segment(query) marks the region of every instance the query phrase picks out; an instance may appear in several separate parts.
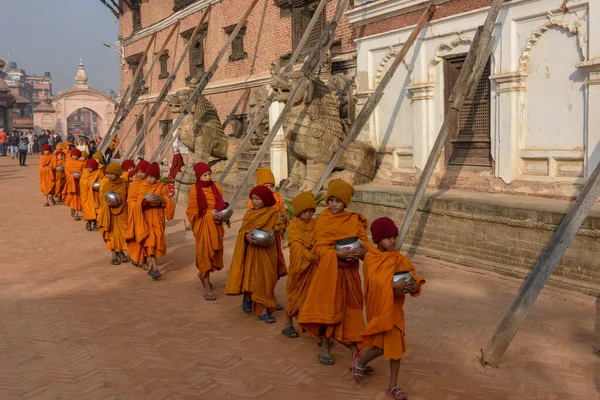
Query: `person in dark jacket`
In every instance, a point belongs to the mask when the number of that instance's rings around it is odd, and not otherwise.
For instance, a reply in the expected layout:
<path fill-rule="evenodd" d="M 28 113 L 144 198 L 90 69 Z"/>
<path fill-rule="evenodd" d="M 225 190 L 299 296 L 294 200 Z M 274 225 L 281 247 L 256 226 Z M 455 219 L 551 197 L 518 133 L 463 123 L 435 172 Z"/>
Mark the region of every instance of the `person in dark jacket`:
<path fill-rule="evenodd" d="M 26 159 L 28 151 L 29 140 L 26 134 L 22 133 L 19 139 L 18 149 L 19 151 L 19 160 L 20 166 L 26 166 Z"/>
<path fill-rule="evenodd" d="M 14 129 L 9 138 L 9 145 L 11 157 L 11 159 L 14 159 L 16 155 L 17 157 L 18 155 L 18 151 L 19 137 L 16 130 L 15 131 Z"/>

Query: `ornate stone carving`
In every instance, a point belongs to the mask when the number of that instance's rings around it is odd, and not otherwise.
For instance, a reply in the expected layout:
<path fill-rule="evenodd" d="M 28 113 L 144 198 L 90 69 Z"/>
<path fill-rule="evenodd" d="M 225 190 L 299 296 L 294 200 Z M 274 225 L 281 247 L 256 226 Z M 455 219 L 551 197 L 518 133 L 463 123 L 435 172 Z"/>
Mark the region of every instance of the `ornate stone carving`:
<path fill-rule="evenodd" d="M 429 81 L 435 81 L 433 74 L 433 68 L 439 64 L 443 59 L 449 53 L 456 48 L 461 45 L 471 45 L 473 38 L 471 37 L 464 36 L 461 32 L 457 32 L 457 36 L 452 40 L 448 42 L 441 42 L 435 52 L 435 56 L 429 63 L 428 73 L 429 75 Z"/>
<path fill-rule="evenodd" d="M 252 125 L 259 116 L 260 111 L 267 104 L 268 92 L 264 87 L 260 87 L 253 90 L 250 97 L 248 105 L 249 105 L 249 124 Z M 259 145 L 263 143 L 264 139 L 269 134 L 269 126 L 268 113 L 260 122 L 256 130 L 254 131 L 253 136 L 250 140 L 253 145 Z"/>
<path fill-rule="evenodd" d="M 318 78 L 310 78 L 307 88 L 286 117 L 283 127 L 288 148 L 288 154 L 292 163 L 292 170 L 284 186 L 301 191 L 312 189 L 345 136 L 349 125 L 353 118 L 355 106 L 354 101 L 352 80 L 342 74 L 338 74 L 326 84 Z M 375 175 L 377 152 L 372 146 L 360 141 L 354 141 L 345 152 L 329 179 L 342 178 L 353 183 L 369 183 Z M 278 100 L 284 102 L 289 101 L 289 91 L 292 87 L 291 83 L 297 80 L 297 72 L 282 77 L 277 70 L 272 83 L 273 88 L 279 93 Z"/>

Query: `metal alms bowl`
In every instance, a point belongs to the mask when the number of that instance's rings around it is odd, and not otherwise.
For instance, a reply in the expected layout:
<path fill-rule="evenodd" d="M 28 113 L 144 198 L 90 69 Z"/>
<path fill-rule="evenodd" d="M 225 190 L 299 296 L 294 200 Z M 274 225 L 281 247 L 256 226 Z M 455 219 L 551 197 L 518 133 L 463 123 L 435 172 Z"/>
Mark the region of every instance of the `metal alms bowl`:
<path fill-rule="evenodd" d="M 74 179 L 78 180 L 76 179 L 80 179 L 81 175 L 82 175 L 81 172 L 73 172 L 72 174 L 74 178 Z"/>
<path fill-rule="evenodd" d="M 256 229 L 251 232 L 251 233 L 254 238 L 257 242 L 257 246 L 258 245 L 262 247 L 267 247 L 271 245 L 274 241 L 274 237 L 272 236 L 270 232 L 262 230 Z"/>
<path fill-rule="evenodd" d="M 231 207 L 229 203 L 225 203 L 226 207 L 226 208 L 220 211 L 215 211 L 215 214 L 219 215 L 224 221 L 229 219 L 233 215 L 234 209 L 233 211 L 233 207 Z"/>
<path fill-rule="evenodd" d="M 116 193 L 114 192 L 107 192 L 105 196 L 107 202 L 117 201 L 117 207 L 121 205 L 122 201 L 121 197 Z"/>
<path fill-rule="evenodd" d="M 148 193 L 144 195 L 144 199 L 148 202 L 151 203 L 157 203 L 162 202 L 163 198 L 159 195 L 154 193 Z"/>
<path fill-rule="evenodd" d="M 56 167 L 56 171 L 60 172 L 64 172 L 64 167 L 60 165 Z"/>
<path fill-rule="evenodd" d="M 95 191 L 99 191 L 100 187 L 100 182 L 94 182 L 92 185 L 92 189 Z"/>
<path fill-rule="evenodd" d="M 393 282 L 396 282 L 402 279 L 404 279 L 408 282 L 414 281 L 414 278 L 410 271 L 397 271 L 399 272 L 395 272 L 393 278 Z"/>
<path fill-rule="evenodd" d="M 336 251 L 340 250 L 344 248 L 358 249 L 363 248 L 362 242 L 356 237 L 349 237 L 351 238 L 342 239 L 337 241 L 336 244 Z"/>

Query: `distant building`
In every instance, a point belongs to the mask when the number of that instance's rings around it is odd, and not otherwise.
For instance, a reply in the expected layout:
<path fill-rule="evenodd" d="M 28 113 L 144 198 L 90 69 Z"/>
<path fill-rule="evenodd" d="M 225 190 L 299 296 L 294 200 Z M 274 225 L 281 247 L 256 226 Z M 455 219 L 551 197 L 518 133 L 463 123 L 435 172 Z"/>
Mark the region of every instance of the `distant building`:
<path fill-rule="evenodd" d="M 6 130 L 4 131 L 9 132 L 13 129 L 12 120 L 13 107 L 14 101 L 14 97 L 11 92 L 11 90 L 5 80 L 8 79 L 10 80 L 10 76 L 5 72 L 3 71 L 5 64 L 3 60 L 0 60 L 0 128 Z"/>
<path fill-rule="evenodd" d="M 70 115 L 67 119 L 67 132 L 74 134 L 76 136 L 81 135 L 85 135 L 89 137 L 94 137 L 99 135 L 99 122 L 97 114 L 86 108 L 80 108 Z"/>
<path fill-rule="evenodd" d="M 13 118 L 13 127 L 17 129 L 33 129 L 33 109 L 38 106 L 43 99 L 52 96 L 52 80 L 50 72 L 45 72 L 44 76 L 27 75 L 26 71 L 18 67 L 17 62 L 9 62 L 6 72 L 9 77 L 5 80 L 15 99 L 14 103 Z"/>
<path fill-rule="evenodd" d="M 34 105 L 37 106 L 47 97 L 52 97 L 52 78 L 50 72 L 45 72 L 43 76 L 32 75 L 26 76 L 26 82 L 32 84 L 34 89 L 33 98 Z"/>

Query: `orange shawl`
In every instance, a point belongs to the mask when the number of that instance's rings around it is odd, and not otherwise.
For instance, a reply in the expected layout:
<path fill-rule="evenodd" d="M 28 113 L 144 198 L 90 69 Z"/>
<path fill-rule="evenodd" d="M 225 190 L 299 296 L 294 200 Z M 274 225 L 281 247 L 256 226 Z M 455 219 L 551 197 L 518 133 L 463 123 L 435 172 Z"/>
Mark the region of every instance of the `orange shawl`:
<path fill-rule="evenodd" d="M 316 242 L 315 247 L 318 260 L 318 266 L 298 318 L 301 327 L 315 336 L 321 336 L 325 327 L 325 335 L 345 345 L 361 342 L 361 334 L 364 330 L 363 307 L 363 297 L 359 272 L 359 262 L 338 262 L 335 246 L 337 240 L 358 236 L 366 250 L 372 247 L 366 234 L 367 222 L 364 216 L 358 213 L 344 211 L 335 215 L 326 208 L 316 221 Z"/>
<path fill-rule="evenodd" d="M 207 187 L 201 188 L 206 198 L 207 206 L 207 212 L 201 217 L 199 211 L 196 190 L 196 184 L 194 184 L 190 191 L 186 214 L 191 224 L 196 241 L 196 257 L 195 262 L 201 276 L 205 276 L 207 272 L 215 272 L 223 268 L 223 244 L 224 228 L 222 224 L 216 224 L 213 218 L 212 210 L 215 209 L 216 202 L 212 187 Z M 216 182 L 212 184 L 221 192 L 221 190 Z"/>
<path fill-rule="evenodd" d="M 151 185 L 148 181 L 143 181 L 139 187 L 136 201 L 141 210 L 145 194 L 151 193 L 160 195 L 165 200 L 165 207 L 153 207 L 142 210 L 143 218 L 146 223 L 146 231 L 140 233 L 146 238 L 140 243 L 145 249 L 148 256 L 162 257 L 166 254 L 167 248 L 166 236 L 165 232 L 166 220 L 170 220 L 174 217 L 175 205 L 168 195 L 168 190 L 166 184 L 157 182 Z"/>
<path fill-rule="evenodd" d="M 128 187 L 128 181 L 118 177 L 113 183 L 109 179 L 102 185 L 102 189 L 100 193 L 100 205 L 97 228 L 101 233 L 106 244 L 108 250 L 123 251 L 127 249 L 126 237 L 128 226 L 127 201 Z M 120 207 L 109 207 L 105 197 L 108 192 L 114 192 L 120 196 L 122 200 Z"/>
<path fill-rule="evenodd" d="M 40 177 L 40 188 L 43 194 L 46 196 L 52 195 L 54 192 L 54 182 L 55 178 L 54 173 L 52 167 L 54 160 L 54 154 L 42 154 L 39 161 L 38 166 L 39 173 Z"/>
<path fill-rule="evenodd" d="M 306 298 L 312 279 L 317 267 L 316 260 L 316 256 L 314 252 L 316 221 L 311 219 L 308 223 L 296 217 L 290 224 L 288 231 L 288 242 L 290 259 L 286 289 L 287 301 L 286 312 L 289 317 L 297 317 L 300 310 Z"/>
<path fill-rule="evenodd" d="M 275 243 L 267 247 L 262 247 L 248 244 L 245 240 L 245 235 L 256 229 L 279 232 L 284 228 L 278 211 L 273 208 L 263 208 L 256 210 L 248 210 L 245 215 L 240 228 L 235 246 L 229 275 L 225 291 L 226 295 L 239 295 L 250 291 L 253 304 L 253 311 L 255 315 L 261 315 L 265 307 L 270 312 L 274 312 L 276 307 L 274 296 L 274 291 L 277 281 L 277 264 L 278 260 L 277 247 Z"/>
<path fill-rule="evenodd" d="M 83 210 L 83 219 L 86 221 L 92 221 L 97 219 L 99 207 L 100 209 L 99 191 L 94 191 L 92 187 L 93 183 L 99 181 L 103 178 L 103 171 L 98 169 L 91 172 L 84 168 L 79 184 L 80 186 L 80 193 Z"/>
<path fill-rule="evenodd" d="M 134 262 L 139 263 L 143 262 L 145 255 L 144 248 L 140 244 L 147 236 L 147 225 L 144 219 L 143 212 L 141 206 L 137 201 L 139 188 L 144 181 L 140 180 L 133 180 L 129 185 L 127 200 L 128 220 L 127 241 L 129 248 L 129 255 Z"/>
<path fill-rule="evenodd" d="M 82 211 L 83 209 L 80 196 L 80 189 L 79 180 L 77 180 L 72 176 L 73 172 L 82 172 L 85 162 L 80 160 L 69 157 L 65 163 L 66 184 L 63 190 L 63 196 L 65 205 L 77 211 Z"/>

